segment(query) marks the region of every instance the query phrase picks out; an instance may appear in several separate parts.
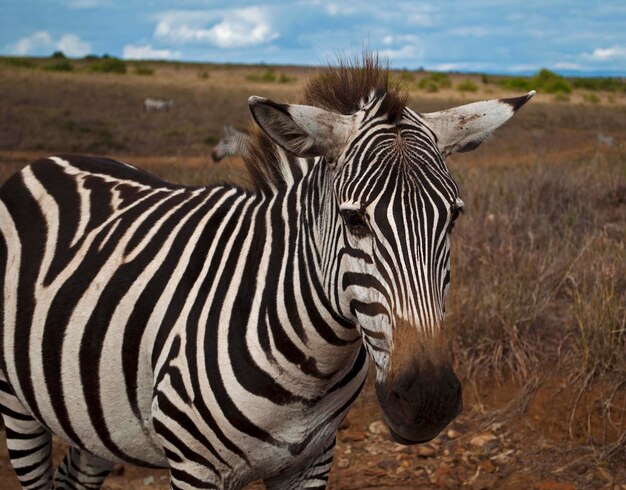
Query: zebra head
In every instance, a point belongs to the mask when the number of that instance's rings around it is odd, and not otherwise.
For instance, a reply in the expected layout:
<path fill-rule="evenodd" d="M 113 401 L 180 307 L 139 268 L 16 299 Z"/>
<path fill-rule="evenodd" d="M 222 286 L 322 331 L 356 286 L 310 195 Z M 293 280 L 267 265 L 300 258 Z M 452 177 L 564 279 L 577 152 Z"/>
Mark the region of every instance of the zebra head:
<path fill-rule="evenodd" d="M 320 227 L 324 230 L 317 235 L 324 268 L 322 281 L 337 310 L 354 323 L 375 366 L 377 395 L 392 435 L 399 443 L 410 444 L 431 440 L 460 412 L 462 405 L 461 384 L 453 371 L 450 351 L 444 328 L 444 302 L 450 281 L 450 239 L 452 228 L 463 207 L 456 185 L 444 161 L 448 154 L 473 150 L 494 130 L 508 120 L 535 92 L 519 98 L 478 102 L 435 113 L 419 114 L 404 105 L 395 107 L 388 94 L 372 91 L 355 112 L 340 114 L 315 106 L 278 104 L 260 97 L 253 97 L 249 100 L 254 119 L 278 145 L 300 158 L 317 157 L 313 167 L 320 169 L 320 187 L 329 189 L 322 196 Z"/>

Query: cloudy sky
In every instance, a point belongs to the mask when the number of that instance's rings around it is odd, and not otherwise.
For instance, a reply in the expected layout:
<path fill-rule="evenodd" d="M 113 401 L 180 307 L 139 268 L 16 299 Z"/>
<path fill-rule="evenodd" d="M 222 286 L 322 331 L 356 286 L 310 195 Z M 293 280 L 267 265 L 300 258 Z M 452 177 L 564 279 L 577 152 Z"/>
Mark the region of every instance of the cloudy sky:
<path fill-rule="evenodd" d="M 397 67 L 501 73 L 531 73 L 544 66 L 563 73 L 577 73 L 626 75 L 626 0 L 560 0 L 415 0 L 411 1 L 391 0 L 180 0 L 173 2 L 153 0 L 0 0 L 0 55 L 48 55 L 57 49 L 72 57 L 105 53 L 129 59 L 141 58 L 220 62 L 284 64 L 324 64 L 337 55 L 359 52 L 364 45 L 381 52 Z"/>

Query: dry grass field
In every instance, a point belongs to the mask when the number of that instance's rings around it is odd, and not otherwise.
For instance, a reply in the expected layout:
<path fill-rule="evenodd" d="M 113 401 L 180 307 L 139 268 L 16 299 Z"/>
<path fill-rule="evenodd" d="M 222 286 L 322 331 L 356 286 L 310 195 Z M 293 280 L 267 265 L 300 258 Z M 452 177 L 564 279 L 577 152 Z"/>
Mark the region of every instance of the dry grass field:
<path fill-rule="evenodd" d="M 453 330 L 455 357 L 464 384 L 465 410 L 449 430 L 427 445 L 406 448 L 393 443 L 384 429 L 371 386 L 366 387 L 340 430 L 330 489 L 388 488 L 438 488 L 571 490 L 593 488 L 626 490 L 626 92 L 574 89 L 570 94 L 540 94 L 478 151 L 450 158 L 449 164 L 461 188 L 467 211 L 454 231 L 452 285 L 447 307 L 447 327 Z M 0 182 L 33 159 L 56 152 L 98 153 L 128 161 L 172 181 L 196 185 L 225 181 L 248 185 L 244 167 L 237 157 L 214 164 L 208 156 L 225 123 L 248 125 L 247 96 L 261 95 L 280 101 L 291 100 L 312 69 L 153 63 L 130 64 L 127 74 L 91 73 L 79 61 L 71 72 L 41 70 L 46 61 L 35 60 L 30 68 L 0 61 Z M 411 92 L 410 105 L 418 111 L 428 111 L 480 99 L 520 95 L 483 76 L 449 75 L 450 85 L 433 90 L 421 82 L 429 73 L 394 73 Z M 127 467 L 118 469 L 107 482 L 107 488 L 167 488 L 166 473 Z M 8 489 L 18 488 L 7 459 L 5 445 L 1 442 L 0 487 Z M 142 112 L 145 97 L 172 99 L 175 106 L 168 112 Z M 470 79 L 476 91 L 458 89 Z"/>

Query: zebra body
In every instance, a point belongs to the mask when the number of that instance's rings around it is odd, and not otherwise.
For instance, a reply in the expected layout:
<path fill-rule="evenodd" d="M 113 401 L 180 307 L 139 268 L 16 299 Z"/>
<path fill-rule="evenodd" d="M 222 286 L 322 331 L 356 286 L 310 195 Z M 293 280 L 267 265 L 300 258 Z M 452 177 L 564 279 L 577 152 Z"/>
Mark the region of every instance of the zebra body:
<path fill-rule="evenodd" d="M 247 150 L 251 137 L 249 132 L 245 130 L 236 128 L 226 123 L 223 128 L 223 136 L 212 150 L 211 155 L 214 162 L 218 162 L 226 157 L 240 155 L 245 159 L 247 155 Z"/>
<path fill-rule="evenodd" d="M 163 99 L 145 98 L 143 105 L 144 112 L 166 112 L 173 108 L 174 104 L 174 101 L 170 99 Z"/>
<path fill-rule="evenodd" d="M 442 330 L 443 302 L 449 283 L 449 235 L 463 202 L 442 158 L 452 152 L 473 149 L 532 96 L 471 104 L 439 113 L 417 115 L 395 92 L 386 92 L 387 73 L 370 70 L 372 89 L 352 96 L 354 107 L 342 107 L 347 97 L 334 97 L 340 106 L 335 112 L 313 105 L 282 105 L 254 96 L 249 101 L 254 118 L 267 136 L 257 135 L 248 154 L 250 169 L 263 188 L 255 192 L 228 185 L 192 188 L 166 183 L 129 165 L 93 157 L 61 156 L 35 162 L 10 179 L 0 190 L 0 287 L 3 291 L 0 342 L 0 400 L 12 464 L 24 488 L 49 488 L 52 480 L 50 431 L 73 446 L 53 476 L 58 488 L 98 488 L 115 462 L 169 467 L 171 488 L 238 488 L 262 478 L 269 488 L 324 488 L 331 468 L 336 429 L 364 384 L 369 358 L 376 368 L 377 395 L 393 438 L 406 445 L 431 440 L 461 409 L 460 383 L 454 375 Z"/>
<path fill-rule="evenodd" d="M 218 485 L 224 488 L 269 476 L 286 466 L 314 457 L 331 445 L 338 425 L 365 379 L 366 363 L 354 328 L 341 323 L 314 298 L 304 299 L 289 285 L 300 281 L 294 274 L 307 268 L 296 259 L 286 263 L 273 235 L 284 238 L 283 209 L 297 191 L 265 198 L 234 187 L 185 188 L 164 183 L 126 165 L 101 159 L 55 157 L 30 165 L 3 188 L 2 198 L 9 193 L 15 204 L 1 206 L 3 235 L 19 238 L 8 242 L 6 278 L 29 275 L 22 264 L 23 246 L 30 241 L 47 244 L 38 261 L 30 251 L 33 284 L 27 285 L 36 290 L 29 339 L 17 338 L 30 327 L 22 321 L 4 323 L 4 368 L 8 381 L 27 411 L 67 442 L 107 461 L 162 467 L 168 467 L 167 451 L 180 452 L 187 446 L 207 463 L 205 481 L 216 481 L 216 474 L 225 475 Z M 293 300 L 309 308 L 317 308 L 331 341 L 324 356 L 318 347 L 327 341 L 314 328 L 306 331 L 307 346 L 295 331 L 282 340 L 275 330 L 289 324 L 283 299 L 293 295 Z M 261 338 L 247 338 L 248 323 L 258 321 L 261 314 L 280 319 L 279 326 L 267 319 L 269 349 L 260 345 Z M 291 342 L 299 346 L 298 357 L 286 365 L 282 343 Z M 5 287 L 5 305 L 17 305 L 20 296 L 13 287 Z M 179 424 L 180 444 L 160 438 Z M 263 372 L 246 374 L 250 362 L 264 361 Z M 72 304 L 66 304 L 64 289 L 80 290 Z M 257 409 L 240 417 L 237 411 L 252 404 Z M 229 393 L 209 373 L 219 372 Z M 186 410 L 184 420 L 174 422 L 176 410 Z M 242 452 L 249 437 L 256 438 L 258 443 Z M 31 227 L 34 215 L 41 214 L 41 225 Z M 16 352 L 31 352 L 30 357 L 16 358 Z M 42 181 L 55 181 L 55 187 L 46 189 Z M 245 224 L 256 222 L 254 236 Z M 315 358 L 315 366 L 297 367 Z M 198 447 L 198 432 L 207 448 Z M 347 383 L 343 389 L 331 391 L 340 383 Z M 271 435 L 258 428 L 272 427 Z M 43 357 L 35 354 L 44 346 Z M 268 292 L 265 284 L 276 287 Z"/>

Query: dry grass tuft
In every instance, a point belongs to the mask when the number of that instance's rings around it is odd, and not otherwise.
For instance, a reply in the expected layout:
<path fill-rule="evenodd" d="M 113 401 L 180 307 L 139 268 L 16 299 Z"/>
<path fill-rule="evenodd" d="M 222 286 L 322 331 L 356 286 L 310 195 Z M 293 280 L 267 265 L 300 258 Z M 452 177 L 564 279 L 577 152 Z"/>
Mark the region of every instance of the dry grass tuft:
<path fill-rule="evenodd" d="M 614 152 L 607 158 L 594 163 L 588 159 L 559 165 L 541 163 L 515 168 L 486 168 L 476 171 L 461 168 L 460 180 L 466 189 L 466 215 L 459 225 L 459 236 L 454 240 L 452 293 L 449 302 L 449 323 L 456 331 L 456 351 L 471 377 L 481 374 L 497 375 L 500 379 L 512 375 L 522 382 L 532 379 L 544 368 L 542 353 L 556 351 L 544 348 L 546 343 L 561 344 L 569 338 L 581 369 L 592 369 L 599 374 L 613 372 L 626 356 L 624 345 L 624 309 L 626 293 L 626 265 L 623 242 L 626 232 L 623 202 L 610 198 L 626 184 L 626 166 L 622 154 Z"/>

